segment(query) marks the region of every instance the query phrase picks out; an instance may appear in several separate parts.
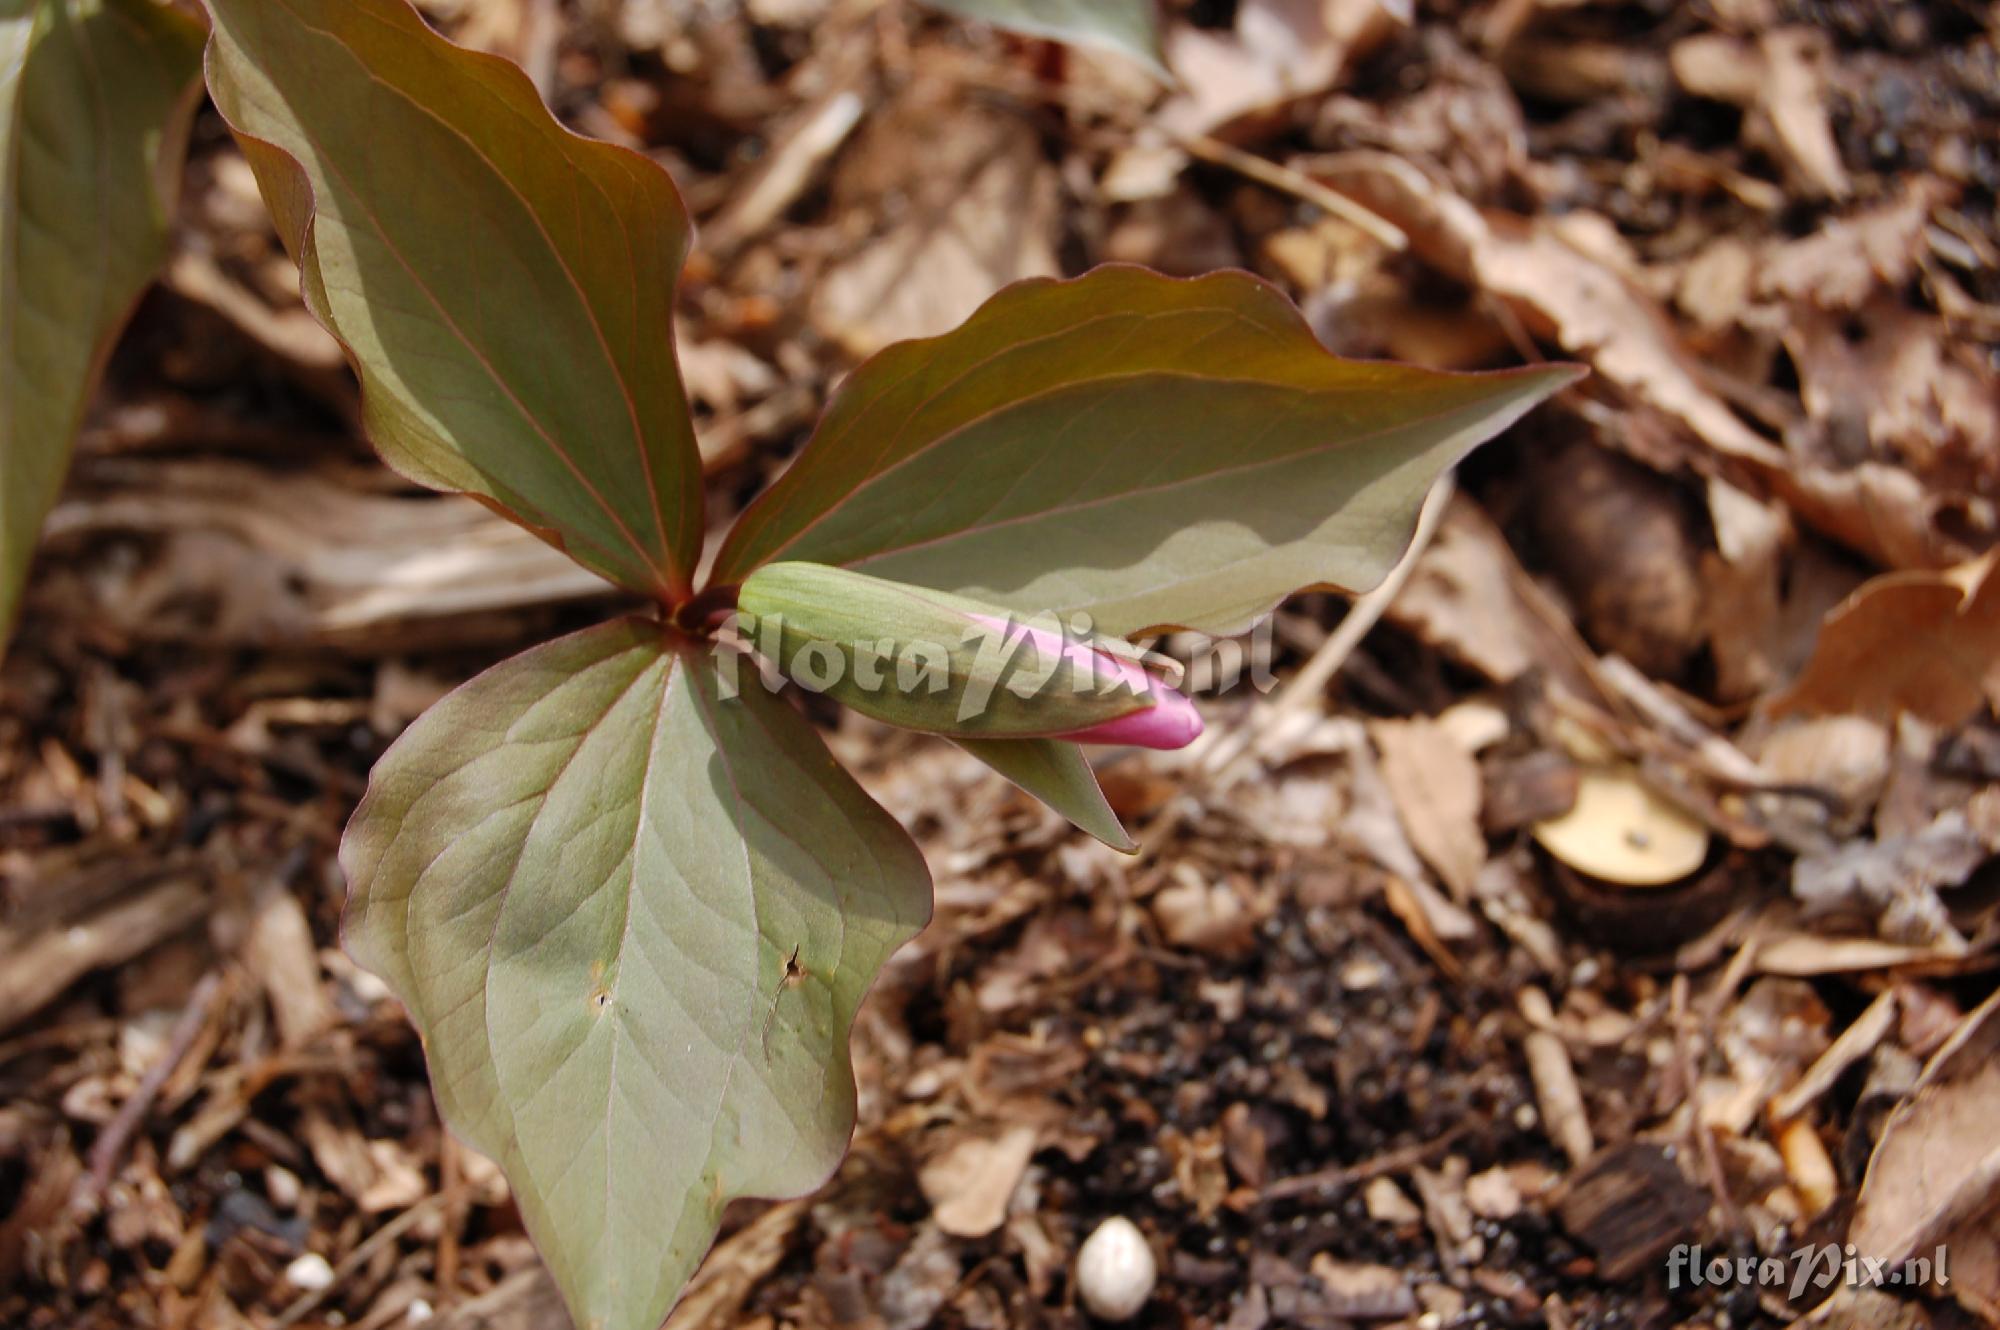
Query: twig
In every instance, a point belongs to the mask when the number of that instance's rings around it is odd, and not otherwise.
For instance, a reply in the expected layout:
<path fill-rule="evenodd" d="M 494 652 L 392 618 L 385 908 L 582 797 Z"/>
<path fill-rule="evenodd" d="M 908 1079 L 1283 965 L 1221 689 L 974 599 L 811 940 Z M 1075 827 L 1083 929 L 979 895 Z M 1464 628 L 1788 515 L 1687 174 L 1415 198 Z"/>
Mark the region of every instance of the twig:
<path fill-rule="evenodd" d="M 1899 1011 L 1898 989 L 1891 987 L 1884 989 L 1864 1012 L 1835 1039 L 1789 1089 L 1772 1101 L 1769 1107 L 1770 1118 L 1781 1122 L 1798 1117 L 1851 1066 L 1874 1049 L 1893 1028 Z"/>
<path fill-rule="evenodd" d="M 1358 228 L 1393 252 L 1403 252 L 1409 245 L 1407 234 L 1393 223 L 1354 200 L 1302 172 L 1245 151 L 1207 134 L 1175 134 L 1170 135 L 1176 144 L 1192 156 L 1234 171 L 1253 181 L 1312 204 Z"/>
<path fill-rule="evenodd" d="M 1434 538 L 1455 492 L 1454 478 L 1447 472 L 1434 487 L 1423 508 L 1411 544 L 1383 582 L 1354 601 L 1347 615 L 1294 676 L 1280 689 L 1268 707 L 1253 713 L 1248 723 L 1227 732 L 1217 730 L 1175 799 L 1171 800 L 1141 836 L 1136 858 L 1147 859 L 1176 831 L 1192 800 L 1205 791 L 1270 732 L 1278 720 L 1319 702 L 1327 686 L 1378 623 L 1412 576 L 1416 566 Z"/>
<path fill-rule="evenodd" d="M 1280 1179 L 1267 1185 L 1257 1199 L 1262 1202 L 1288 1199 L 1326 1189 L 1347 1186 L 1388 1174 L 1402 1172 L 1443 1152 L 1470 1131 L 1469 1127 L 1461 1125 L 1436 1138 L 1384 1153 L 1361 1163 Z"/>
<path fill-rule="evenodd" d="M 205 1026 L 222 984 L 220 973 L 211 971 L 198 982 L 188 1003 L 174 1027 L 166 1049 L 151 1066 L 94 1143 L 89 1153 L 90 1171 L 80 1179 L 71 1199 L 71 1208 L 80 1214 L 92 1211 L 116 1174 L 119 1162 L 165 1084 L 189 1052 Z"/>

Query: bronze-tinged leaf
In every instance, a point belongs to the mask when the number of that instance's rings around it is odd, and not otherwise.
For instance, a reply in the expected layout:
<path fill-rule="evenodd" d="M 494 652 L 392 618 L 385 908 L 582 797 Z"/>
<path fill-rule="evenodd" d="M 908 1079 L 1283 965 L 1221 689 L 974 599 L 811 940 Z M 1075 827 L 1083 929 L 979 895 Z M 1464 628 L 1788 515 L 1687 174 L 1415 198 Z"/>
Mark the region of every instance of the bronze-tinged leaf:
<path fill-rule="evenodd" d="M 344 930 L 352 954 L 391 985 L 423 1033 L 434 1089 L 448 1125 L 500 1164 L 579 1328 L 656 1330 L 709 1246 L 731 1198 L 802 1195 L 828 1177 L 849 1142 L 856 1102 L 847 1040 L 857 1006 L 888 955 L 922 926 L 930 910 L 929 875 L 910 837 L 842 771 L 798 712 L 757 687 L 725 699 L 709 651 L 647 622 L 625 619 L 518 655 L 465 685 L 423 715 L 377 765 L 341 848 L 351 892 Z"/>
<path fill-rule="evenodd" d="M 673 347 L 672 303 L 692 228 L 666 171 L 637 153 L 570 134 L 546 111 L 524 73 L 504 60 L 460 49 L 429 30 L 404 0 L 206 0 L 214 23 L 207 68 L 213 97 L 247 153 L 288 246 L 302 267 L 307 305 L 346 347 L 362 378 L 368 432 L 389 463 L 421 484 L 481 497 L 613 582 L 666 601 L 685 596 L 703 535 L 700 461 Z"/>
<path fill-rule="evenodd" d="M 0 235 L 0 640 L 12 625 L 37 532 L 60 487 L 78 427 L 111 348 L 137 299 L 164 260 L 198 82 L 201 30 L 183 16 L 143 0 L 0 0 Z"/>
<path fill-rule="evenodd" d="M 935 7 L 1029 35 L 1050 38 L 1075 45 L 1119 52 L 1138 60 L 1162 78 L 1170 77 L 1162 61 L 1154 0 L 929 0 Z"/>
<path fill-rule="evenodd" d="M 1185 281 L 1114 265 L 1069 282 L 1028 281 L 1004 290 L 954 333 L 888 348 L 849 377 L 796 465 L 742 516 L 719 555 L 715 581 L 731 584 L 773 559 L 814 561 L 972 597 L 1024 613 L 1088 613 L 1097 632 L 1123 636 L 1170 625 L 1224 635 L 1242 631 L 1293 591 L 1322 584 L 1360 591 L 1384 577 L 1409 542 L 1423 498 L 1438 475 L 1583 371 L 1564 365 L 1482 374 L 1454 374 L 1336 358 L 1321 347 L 1294 306 L 1273 287 L 1242 272 Z"/>

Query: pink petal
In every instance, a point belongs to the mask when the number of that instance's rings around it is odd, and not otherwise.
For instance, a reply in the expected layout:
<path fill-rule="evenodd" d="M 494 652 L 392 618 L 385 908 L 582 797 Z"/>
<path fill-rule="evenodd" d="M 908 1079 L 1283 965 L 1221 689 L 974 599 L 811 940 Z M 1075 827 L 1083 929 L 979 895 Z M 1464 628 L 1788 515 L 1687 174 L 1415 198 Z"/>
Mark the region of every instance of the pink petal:
<path fill-rule="evenodd" d="M 1153 700 L 1153 706 L 1118 719 L 1055 737 L 1073 742 L 1126 745 L 1168 750 L 1184 748 L 1203 732 L 1203 722 L 1191 701 L 1132 661 L 1057 633 L 976 614 L 974 618 L 990 630 L 1003 633 L 1009 641 L 1025 637 L 1040 654 L 1061 656 L 1076 666 L 1110 678 Z"/>
<path fill-rule="evenodd" d="M 1153 707 L 1083 730 L 1054 737 L 1082 743 L 1127 745 L 1164 750 L 1184 748 L 1203 732 L 1203 723 L 1192 702 L 1174 690 L 1161 687 L 1154 691 L 1156 703 Z"/>

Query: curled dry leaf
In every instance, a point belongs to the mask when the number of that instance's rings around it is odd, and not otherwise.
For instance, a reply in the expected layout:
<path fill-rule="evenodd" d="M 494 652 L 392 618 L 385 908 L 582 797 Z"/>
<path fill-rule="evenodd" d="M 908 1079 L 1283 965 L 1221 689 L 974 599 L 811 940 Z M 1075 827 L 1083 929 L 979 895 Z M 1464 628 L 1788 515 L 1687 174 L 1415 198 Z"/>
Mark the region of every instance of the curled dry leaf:
<path fill-rule="evenodd" d="M 1602 377 L 1644 402 L 1685 423 L 1700 439 L 1723 454 L 1766 465 L 1780 465 L 1782 452 L 1750 430 L 1704 382 L 1704 374 L 1653 300 L 1617 268 L 1574 243 L 1579 231 L 1495 210 L 1484 211 L 1428 178 L 1416 166 L 1384 154 L 1350 154 L 1341 160 L 1335 179 L 1408 233 L 1418 254 L 1454 277 L 1504 300 L 1535 329 L 1552 335 L 1565 349 L 1589 361 Z"/>
<path fill-rule="evenodd" d="M 1888 1119 L 1868 1166 L 1848 1236 L 1863 1255 L 1891 1263 L 1931 1254 L 1941 1246 L 1951 1253 L 1948 1290 L 1977 1315 L 2000 1318 L 2000 1239 L 2000 1134 L 1994 1130 L 2000 1119 L 2000 993 L 1971 1013 L 1925 1068 L 1914 1090 Z"/>
<path fill-rule="evenodd" d="M 1801 380 L 1801 396 L 1816 433 L 1810 444 L 1833 470 L 1857 456 L 1894 460 L 1925 481 L 1935 493 L 1927 507 L 1958 509 L 1954 537 L 1938 537 L 1935 544 L 1953 557 L 1980 544 L 1980 533 L 2000 530 L 1993 499 L 1981 492 L 2000 472 L 1990 441 L 2000 434 L 2000 401 L 1978 354 L 1956 337 L 1944 319 L 1908 308 L 1899 300 L 1886 294 L 1847 314 L 1810 307 L 1791 310 L 1783 340 Z"/>
<path fill-rule="evenodd" d="M 1983 704 L 2000 704 L 2000 552 L 1942 572 L 1899 572 L 1884 574 L 1865 584 L 1827 617 L 1813 655 L 1801 675 L 1772 704 L 1773 714 L 1840 713 L 1864 715 L 1889 722 L 1903 712 L 1940 725 L 1954 725 Z"/>
<path fill-rule="evenodd" d="M 1453 498 L 1434 541 L 1422 553 L 1410 580 L 1388 609 L 1388 616 L 1452 659 L 1499 684 L 1510 683 L 1539 668 L 1579 697 L 1593 695 L 1594 656 L 1564 613 L 1521 564 L 1500 529 L 1477 504 L 1461 495 Z"/>

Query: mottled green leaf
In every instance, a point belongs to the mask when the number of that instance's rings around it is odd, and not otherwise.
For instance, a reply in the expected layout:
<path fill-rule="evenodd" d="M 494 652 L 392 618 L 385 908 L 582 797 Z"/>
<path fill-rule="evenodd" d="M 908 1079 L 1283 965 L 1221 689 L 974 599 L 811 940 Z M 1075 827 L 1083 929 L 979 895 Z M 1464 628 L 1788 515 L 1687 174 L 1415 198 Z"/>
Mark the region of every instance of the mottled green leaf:
<path fill-rule="evenodd" d="M 345 941 L 358 960 L 390 983 L 423 1033 L 435 1091 L 448 1124 L 501 1165 L 578 1325 L 586 1330 L 655 1330 L 709 1245 L 730 1198 L 802 1194 L 823 1182 L 846 1148 L 856 1105 L 847 1041 L 856 1007 L 885 959 L 928 918 L 929 876 L 909 836 L 835 764 L 805 719 L 758 687 L 725 701 L 707 649 L 629 619 L 585 631 L 514 658 L 460 688 L 420 718 L 377 766 L 341 849 L 351 889 Z"/>
<path fill-rule="evenodd" d="M 1003 290 L 955 332 L 886 349 L 846 380 L 800 460 L 741 517 L 719 557 L 715 580 L 733 583 L 769 560 L 808 560 L 974 597 L 1024 613 L 1086 611 L 1099 632 L 1124 636 L 1171 625 L 1223 635 L 1241 631 L 1293 591 L 1322 584 L 1360 591 L 1385 576 L 1411 538 L 1423 497 L 1439 474 L 1581 372 L 1569 365 L 1465 375 L 1338 358 L 1323 350 L 1294 306 L 1274 288 L 1241 272 L 1180 281 L 1132 267 L 1105 267 L 1072 282 L 1028 281 Z"/>
<path fill-rule="evenodd" d="M 1030 35 L 1123 53 L 1139 60 L 1163 78 L 1170 77 L 1162 62 L 1154 0 L 929 0 L 938 8 Z"/>
<path fill-rule="evenodd" d="M 477 495 L 615 583 L 670 601 L 685 594 L 702 537 L 700 464 L 672 343 L 673 292 L 691 235 L 688 217 L 666 172 L 640 154 L 573 135 L 550 116 L 522 71 L 501 59 L 459 49 L 430 31 L 403 0 L 206 0 L 215 26 L 207 64 L 212 95 L 247 153 L 288 246 L 302 267 L 307 304 L 347 348 L 363 379 L 367 430 L 390 464 L 426 486 Z"/>
<path fill-rule="evenodd" d="M 0 0 L 0 158 L 5 164 L 0 199 L 0 639 L 11 627 L 38 530 L 60 487 L 77 429 L 110 350 L 136 301 L 164 259 L 198 79 L 201 33 L 192 21 L 144 0 Z"/>
<path fill-rule="evenodd" d="M 1107 800 L 1093 770 L 1078 744 L 1048 739 L 1003 740 L 959 738 L 954 741 L 990 768 L 1067 818 L 1072 824 L 1115 850 L 1129 853 L 1137 848 Z"/>

